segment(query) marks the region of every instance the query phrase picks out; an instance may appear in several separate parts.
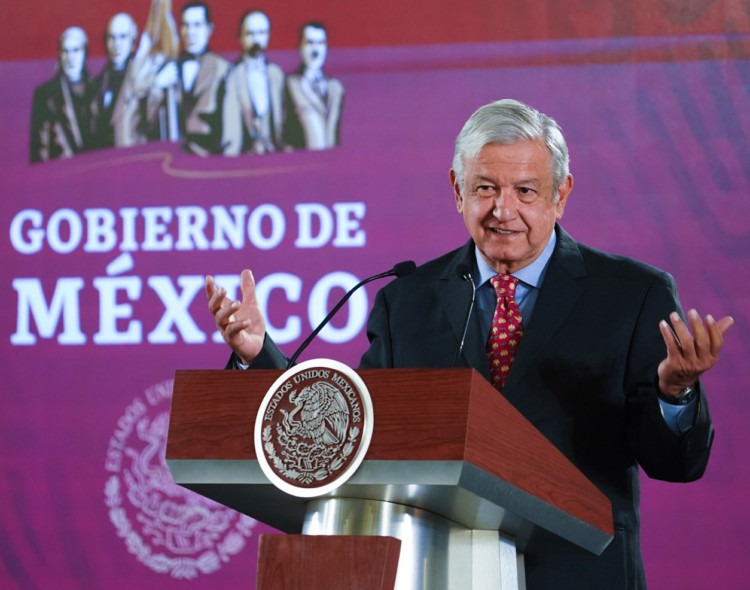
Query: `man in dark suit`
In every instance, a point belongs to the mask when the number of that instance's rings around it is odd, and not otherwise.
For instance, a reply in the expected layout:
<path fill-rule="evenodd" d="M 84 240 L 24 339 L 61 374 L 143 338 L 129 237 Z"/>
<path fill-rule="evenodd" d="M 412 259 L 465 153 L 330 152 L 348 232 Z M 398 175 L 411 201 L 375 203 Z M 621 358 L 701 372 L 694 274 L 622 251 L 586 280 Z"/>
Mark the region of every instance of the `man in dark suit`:
<path fill-rule="evenodd" d="M 175 89 L 179 124 L 179 135 L 185 150 L 198 155 L 222 154 L 222 111 L 224 100 L 226 77 L 230 68 L 229 62 L 209 49 L 208 45 L 214 29 L 209 6 L 203 2 L 191 1 L 182 7 L 180 22 L 180 36 L 183 50 L 177 61 L 168 62 L 156 76 L 155 85 L 149 100 L 149 120 L 156 121 L 159 116 L 159 108 L 164 109 L 168 121 L 172 120 L 175 105 L 171 104 L 169 89 Z M 171 128 L 166 134 L 162 128 L 163 138 L 176 139 Z"/>
<path fill-rule="evenodd" d="M 86 33 L 79 27 L 68 27 L 59 38 L 57 72 L 53 78 L 35 89 L 32 106 L 30 141 L 30 162 L 37 162 L 72 156 L 92 148 L 93 142 L 91 131 L 91 108 L 92 90 L 86 65 L 88 42 Z"/>
<path fill-rule="evenodd" d="M 125 13 L 118 13 L 111 18 L 107 25 L 105 36 L 105 43 L 108 59 L 100 74 L 93 81 L 95 91 L 92 106 L 93 129 L 97 148 L 104 148 L 127 145 L 127 143 L 117 142 L 118 135 L 116 128 L 117 124 L 115 114 L 123 111 L 127 91 L 121 96 L 121 89 L 130 85 L 126 80 L 130 77 L 137 36 L 137 25 L 130 15 Z M 135 136 L 134 130 L 127 136 Z"/>
<path fill-rule="evenodd" d="M 519 102 L 506 100 L 483 106 L 470 118 L 459 135 L 450 176 L 457 206 L 472 239 L 464 246 L 419 267 L 415 273 L 392 282 L 378 293 L 368 324 L 370 347 L 362 358 L 361 367 L 448 367 L 454 364 L 471 295 L 468 273 L 476 288 L 477 303 L 459 363 L 479 370 L 612 501 L 616 537 L 600 557 L 566 546 L 540 554 L 524 555 L 527 589 L 634 589 L 646 587 L 639 545 L 638 464 L 649 476 L 670 481 L 691 481 L 704 474 L 713 436 L 706 398 L 698 377 L 715 364 L 732 318 L 702 320 L 695 310 L 689 311 L 687 323 L 682 318 L 674 282 L 668 274 L 634 260 L 605 254 L 574 241 L 558 224 L 573 186 L 564 137 L 554 120 Z M 284 357 L 264 334 L 265 327 L 255 299 L 252 274 L 242 271 L 243 302 L 232 302 L 207 278 L 208 306 L 233 353 L 230 367 L 284 367 Z M 492 369 L 488 354 L 500 337 L 517 341 L 517 347 Z M 497 279 L 508 280 L 514 295 L 492 285 Z M 504 322 L 503 309 L 516 306 L 519 314 Z M 495 378 L 503 365 L 510 369 L 503 378 Z M 512 323 L 510 331 L 499 326 Z"/>

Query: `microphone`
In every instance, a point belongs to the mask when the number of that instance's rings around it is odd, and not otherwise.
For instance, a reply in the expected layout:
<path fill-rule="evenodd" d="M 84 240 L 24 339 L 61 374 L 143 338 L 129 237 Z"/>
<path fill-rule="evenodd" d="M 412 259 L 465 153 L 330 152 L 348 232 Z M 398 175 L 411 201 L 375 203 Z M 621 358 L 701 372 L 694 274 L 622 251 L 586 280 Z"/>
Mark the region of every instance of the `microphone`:
<path fill-rule="evenodd" d="M 295 352 L 289 361 L 286 368 L 288 369 L 292 367 L 298 357 L 302 352 L 348 300 L 354 292 L 364 285 L 374 280 L 391 276 L 401 277 L 406 276 L 414 272 L 416 268 L 414 261 L 405 261 L 397 264 L 390 270 L 370 277 L 361 281 L 351 289 L 344 296 L 300 346 Z"/>
<path fill-rule="evenodd" d="M 460 343 L 455 355 L 453 366 L 455 368 L 463 350 L 471 316 L 475 302 L 476 290 L 471 273 L 468 266 L 465 264 L 460 264 L 457 269 L 457 273 L 462 280 L 466 281 L 470 284 L 472 291 L 471 301 L 467 311 L 465 319 Z"/>

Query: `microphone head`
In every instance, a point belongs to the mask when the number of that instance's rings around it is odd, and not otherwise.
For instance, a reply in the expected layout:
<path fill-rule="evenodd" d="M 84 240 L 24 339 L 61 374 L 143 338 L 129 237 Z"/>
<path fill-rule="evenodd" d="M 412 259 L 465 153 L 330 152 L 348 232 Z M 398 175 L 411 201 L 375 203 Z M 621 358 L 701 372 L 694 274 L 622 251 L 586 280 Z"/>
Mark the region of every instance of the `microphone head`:
<path fill-rule="evenodd" d="M 471 280 L 471 273 L 470 269 L 467 264 L 463 263 L 457 266 L 457 273 L 459 277 L 463 280 Z"/>
<path fill-rule="evenodd" d="M 400 262 L 394 266 L 393 271 L 396 277 L 403 277 L 412 274 L 416 269 L 416 265 L 414 261 L 409 260 L 409 261 Z"/>

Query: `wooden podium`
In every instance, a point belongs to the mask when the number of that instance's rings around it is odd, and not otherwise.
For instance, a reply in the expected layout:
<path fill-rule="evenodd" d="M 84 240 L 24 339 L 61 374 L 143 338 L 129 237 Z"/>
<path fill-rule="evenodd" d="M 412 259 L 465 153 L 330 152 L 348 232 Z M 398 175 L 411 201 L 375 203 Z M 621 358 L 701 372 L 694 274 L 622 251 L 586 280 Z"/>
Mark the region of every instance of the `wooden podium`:
<path fill-rule="evenodd" d="M 374 429 L 370 447 L 361 466 L 345 484 L 323 497 L 310 499 L 291 496 L 274 487 L 262 472 L 254 450 L 253 433 L 256 414 L 264 396 L 281 371 L 176 371 L 166 458 L 175 482 L 287 533 L 301 536 L 262 535 L 260 544 L 258 590 L 282 588 L 445 589 L 524 588 L 523 551 L 541 551 L 560 543 L 572 543 L 599 555 L 614 536 L 610 501 L 591 483 L 497 391 L 473 369 L 371 369 L 357 371 L 370 391 L 374 409 Z M 364 563 L 377 570 L 367 582 Z M 326 539 L 309 535 L 340 536 Z"/>

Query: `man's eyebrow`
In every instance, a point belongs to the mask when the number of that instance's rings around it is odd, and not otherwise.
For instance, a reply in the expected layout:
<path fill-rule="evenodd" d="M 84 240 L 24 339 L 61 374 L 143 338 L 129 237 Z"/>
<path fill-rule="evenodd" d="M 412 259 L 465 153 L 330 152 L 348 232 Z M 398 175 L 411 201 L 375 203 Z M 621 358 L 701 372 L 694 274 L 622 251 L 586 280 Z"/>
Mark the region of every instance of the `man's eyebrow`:
<path fill-rule="evenodd" d="M 496 179 L 490 176 L 478 174 L 471 177 L 471 181 L 474 183 L 479 182 L 489 182 L 493 184 L 497 184 Z M 512 185 L 530 184 L 537 185 L 541 184 L 540 178 L 533 177 L 532 178 L 524 179 L 513 181 Z"/>

